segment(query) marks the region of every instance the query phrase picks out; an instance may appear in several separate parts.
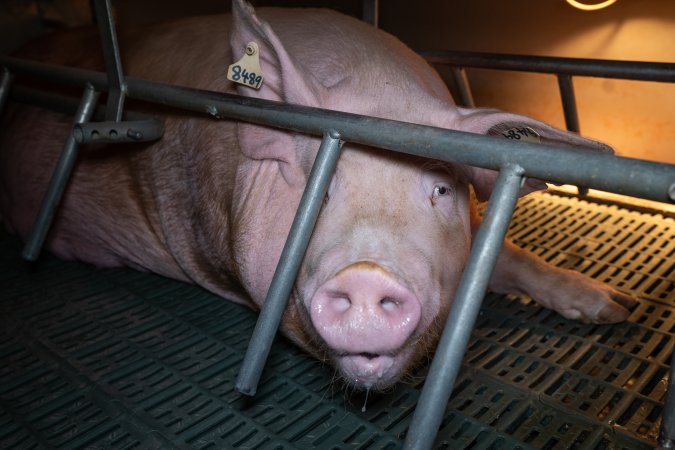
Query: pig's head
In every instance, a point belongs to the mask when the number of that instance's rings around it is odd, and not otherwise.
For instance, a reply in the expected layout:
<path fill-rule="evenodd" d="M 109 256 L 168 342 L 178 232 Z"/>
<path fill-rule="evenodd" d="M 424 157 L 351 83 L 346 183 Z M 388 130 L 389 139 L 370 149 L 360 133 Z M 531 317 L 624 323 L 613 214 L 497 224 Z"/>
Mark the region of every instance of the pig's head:
<path fill-rule="evenodd" d="M 359 387 L 379 389 L 395 383 L 407 369 L 432 354 L 459 282 L 471 243 L 469 184 L 473 185 L 479 199 L 488 196 L 496 174 L 490 171 L 427 160 L 347 143 L 334 175 L 295 286 L 283 324 L 284 332 L 316 357 L 333 362 L 346 381 Z M 356 45 L 348 38 L 332 47 L 318 51 L 319 41 L 297 42 L 303 35 L 275 29 L 257 18 L 248 4 L 235 0 L 231 46 L 237 56 L 249 41 L 257 41 L 266 82 L 259 91 L 239 86 L 242 95 L 339 110 L 478 133 L 509 137 L 515 127 L 519 137 L 583 147 L 596 144 L 522 116 L 483 110 L 466 110 L 454 107 L 441 80 L 420 58 L 383 32 L 367 31 L 379 42 L 363 42 L 364 25 L 353 21 Z M 304 183 L 319 145 L 319 140 L 252 125 L 240 124 L 238 133 L 242 152 L 250 158 L 280 160 L 279 171 L 289 185 Z M 542 187 L 541 183 L 529 183 L 529 190 Z M 326 30 L 327 41 L 335 38 Z M 272 274 L 265 274 L 267 287 Z"/>

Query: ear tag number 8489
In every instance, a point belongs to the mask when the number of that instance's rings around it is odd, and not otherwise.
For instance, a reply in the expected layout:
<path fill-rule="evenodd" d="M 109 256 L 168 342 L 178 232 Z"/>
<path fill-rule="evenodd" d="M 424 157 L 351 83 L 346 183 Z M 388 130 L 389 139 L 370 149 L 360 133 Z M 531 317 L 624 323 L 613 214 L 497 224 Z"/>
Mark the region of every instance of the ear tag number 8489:
<path fill-rule="evenodd" d="M 258 89 L 262 86 L 263 80 L 262 72 L 259 61 L 259 50 L 258 45 L 254 42 L 249 42 L 246 46 L 246 52 L 240 60 L 228 67 L 227 79 L 239 84 L 253 88 Z"/>

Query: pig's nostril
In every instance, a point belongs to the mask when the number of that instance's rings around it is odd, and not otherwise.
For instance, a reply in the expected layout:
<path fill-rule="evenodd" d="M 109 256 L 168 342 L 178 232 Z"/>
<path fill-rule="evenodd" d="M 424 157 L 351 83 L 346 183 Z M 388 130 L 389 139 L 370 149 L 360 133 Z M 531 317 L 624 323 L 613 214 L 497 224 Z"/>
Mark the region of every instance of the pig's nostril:
<path fill-rule="evenodd" d="M 347 293 L 343 292 L 332 292 L 327 296 L 331 299 L 330 304 L 331 308 L 336 312 L 341 313 L 345 312 L 351 307 L 352 301 L 350 297 Z"/>
<path fill-rule="evenodd" d="M 392 311 L 396 309 L 399 305 L 399 301 L 393 298 L 389 297 L 385 297 L 381 299 L 379 303 L 382 308 L 388 311 Z"/>

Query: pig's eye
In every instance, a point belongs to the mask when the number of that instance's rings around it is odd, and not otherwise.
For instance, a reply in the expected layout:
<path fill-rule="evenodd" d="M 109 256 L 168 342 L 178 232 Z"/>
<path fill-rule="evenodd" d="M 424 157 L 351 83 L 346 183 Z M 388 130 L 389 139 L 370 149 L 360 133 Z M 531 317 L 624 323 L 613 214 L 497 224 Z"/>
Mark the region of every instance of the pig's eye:
<path fill-rule="evenodd" d="M 444 184 L 439 184 L 434 186 L 433 191 L 431 198 L 431 203 L 434 205 L 443 197 L 450 195 L 452 191 L 450 187 Z"/>
<path fill-rule="evenodd" d="M 433 197 L 436 198 L 444 196 L 450 194 L 450 190 L 447 186 L 441 185 L 435 185 L 433 193 Z"/>

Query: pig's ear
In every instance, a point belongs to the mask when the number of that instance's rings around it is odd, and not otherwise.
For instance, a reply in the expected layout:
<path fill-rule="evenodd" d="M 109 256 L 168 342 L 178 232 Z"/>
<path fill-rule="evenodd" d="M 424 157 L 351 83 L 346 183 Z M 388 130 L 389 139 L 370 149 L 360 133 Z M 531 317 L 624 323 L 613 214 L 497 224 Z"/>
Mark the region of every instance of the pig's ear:
<path fill-rule="evenodd" d="M 325 89 L 316 78 L 293 59 L 269 24 L 258 18 L 252 6 L 243 0 L 234 0 L 232 7 L 232 26 L 230 40 L 233 63 L 243 56 L 249 41 L 258 44 L 260 65 L 264 79 L 261 87 L 257 90 L 251 87 L 235 84 L 239 94 L 245 96 L 309 106 L 320 106 L 324 95 Z M 288 133 L 274 130 L 264 127 L 246 124 L 239 126 L 239 142 L 245 155 L 257 159 L 274 159 L 293 163 L 295 158 L 293 154 L 293 137 Z"/>
<path fill-rule="evenodd" d="M 602 143 L 584 138 L 572 132 L 564 131 L 528 117 L 494 110 L 457 108 L 459 115 L 457 119 L 456 128 L 463 131 L 492 136 L 496 138 L 508 139 L 582 149 L 592 151 L 606 153 L 613 153 L 612 148 Z M 485 200 L 489 197 L 498 174 L 494 171 L 470 166 L 469 171 L 472 184 L 479 200 Z M 528 179 L 519 194 L 524 195 L 533 191 L 547 188 L 545 182 L 537 179 Z"/>

